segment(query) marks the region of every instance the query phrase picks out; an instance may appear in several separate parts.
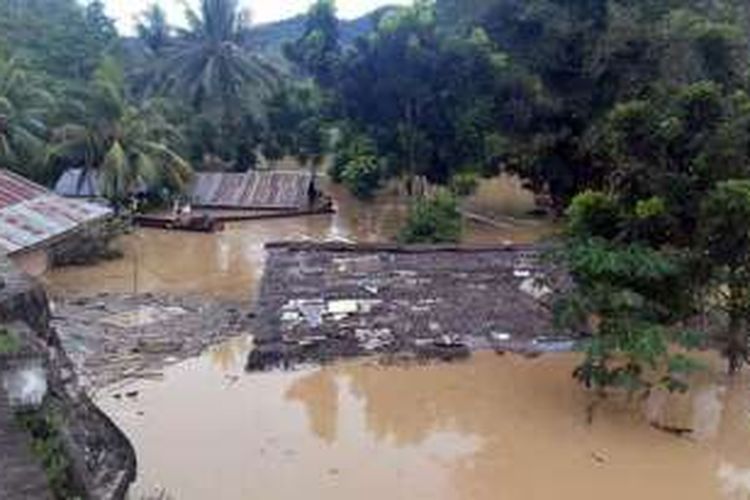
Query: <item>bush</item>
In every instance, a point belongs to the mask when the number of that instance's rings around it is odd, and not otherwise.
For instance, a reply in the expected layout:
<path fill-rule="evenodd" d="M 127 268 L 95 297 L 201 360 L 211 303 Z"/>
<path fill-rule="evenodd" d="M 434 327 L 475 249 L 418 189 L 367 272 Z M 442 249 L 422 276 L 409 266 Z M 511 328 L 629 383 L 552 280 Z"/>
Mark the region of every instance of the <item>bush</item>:
<path fill-rule="evenodd" d="M 466 197 L 472 195 L 477 189 L 479 185 L 478 176 L 472 172 L 464 172 L 456 174 L 451 180 L 450 185 L 450 190 L 455 196 L 462 197 Z"/>
<path fill-rule="evenodd" d="M 21 349 L 21 342 L 16 334 L 8 330 L 4 329 L 0 329 L 0 355 L 13 355 L 18 353 Z"/>
<path fill-rule="evenodd" d="M 370 138 L 364 135 L 350 133 L 344 137 L 336 149 L 334 160 L 329 170 L 329 174 L 332 180 L 337 183 L 344 183 L 354 195 L 360 198 L 370 198 L 381 185 L 382 173 L 381 162 L 374 144 Z"/>
<path fill-rule="evenodd" d="M 356 197 L 361 198 L 370 198 L 380 186 L 381 178 L 381 170 L 380 163 L 377 157 L 370 155 L 364 155 L 353 158 L 345 165 L 341 174 L 343 182 Z"/>
<path fill-rule="evenodd" d="M 448 243 L 460 241 L 462 230 L 462 220 L 457 201 L 454 196 L 446 192 L 440 192 L 433 196 L 416 202 L 411 209 L 405 226 L 397 237 L 400 242 L 409 244 L 418 243 Z"/>
<path fill-rule="evenodd" d="M 568 219 L 568 229 L 571 236 L 578 237 L 601 237 L 607 239 L 613 238 L 620 230 L 622 216 L 616 199 L 606 193 L 595 191 L 585 191 L 574 198 L 567 211 Z"/>

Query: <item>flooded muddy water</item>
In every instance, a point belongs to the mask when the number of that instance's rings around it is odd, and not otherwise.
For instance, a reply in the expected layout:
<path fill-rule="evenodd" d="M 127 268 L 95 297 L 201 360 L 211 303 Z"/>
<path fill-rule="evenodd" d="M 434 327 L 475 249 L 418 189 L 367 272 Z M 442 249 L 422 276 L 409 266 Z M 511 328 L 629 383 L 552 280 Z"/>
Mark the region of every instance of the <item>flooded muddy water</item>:
<path fill-rule="evenodd" d="M 53 270 L 43 277 L 54 294 L 95 294 L 101 292 L 124 293 L 143 293 L 147 292 L 208 295 L 241 300 L 253 297 L 261 276 L 264 257 L 263 245 L 269 241 L 340 238 L 371 242 L 391 239 L 399 231 L 408 209 L 407 201 L 392 190 L 386 192 L 373 202 L 368 203 L 357 200 L 341 186 L 329 186 L 325 189 L 333 195 L 337 208 L 336 214 L 253 221 L 231 224 L 224 231 L 213 234 L 174 232 L 150 229 L 140 229 L 120 239 L 125 258 L 86 267 L 71 267 Z M 474 211 L 486 210 L 495 222 L 491 224 L 467 221 L 464 240 L 467 244 L 487 244 L 509 242 L 527 243 L 553 233 L 556 227 L 547 220 L 531 218 L 523 215 L 533 208 L 533 197 L 511 178 L 488 181 L 467 204 Z"/>
<path fill-rule="evenodd" d="M 97 402 L 127 434 L 138 452 L 139 479 L 132 492 L 134 500 L 163 488 L 174 500 L 325 499 L 483 500 L 488 499 L 626 499 L 737 500 L 750 498 L 750 373 L 730 382 L 719 372 L 705 374 L 688 396 L 653 396 L 645 406 L 613 400 L 598 406 L 592 424 L 586 420 L 590 397 L 570 379 L 576 355 L 552 354 L 533 360 L 482 352 L 459 364 L 382 367 L 368 360 L 289 372 L 245 373 L 243 369 L 249 347 L 245 338 L 214 347 L 201 356 L 167 367 L 160 380 L 139 380 L 98 392 Z M 339 237 L 362 241 L 386 240 L 397 232 L 408 208 L 402 198 L 390 192 L 371 205 L 355 200 L 335 186 L 331 189 L 339 209 L 335 215 L 257 221 L 233 225 L 214 235 L 139 230 L 123 239 L 126 258 L 90 267 L 58 269 L 45 277 L 53 293 L 148 292 L 200 295 L 231 299 L 251 299 L 262 274 L 264 243 L 271 240 Z M 523 216 L 532 206 L 531 197 L 508 179 L 485 184 L 464 208 L 492 218 L 493 224 L 467 223 L 467 243 L 532 242 L 556 230 L 551 223 Z M 688 439 L 653 429 L 644 416 L 662 423 L 695 429 Z"/>
<path fill-rule="evenodd" d="M 599 407 L 591 424 L 585 418 L 589 397 L 569 379 L 575 356 L 555 354 L 532 360 L 481 352 L 465 363 L 387 368 L 366 361 L 288 372 L 244 374 L 242 369 L 246 345 L 237 340 L 169 369 L 163 382 L 141 382 L 100 392 L 98 402 L 127 433 L 138 451 L 140 476 L 133 498 L 161 489 L 177 499 L 384 499 L 601 499 L 750 499 L 750 376 L 728 383 L 719 373 L 705 377 L 690 395 L 655 399 L 647 405 L 652 418 L 697 429 L 692 438 L 680 438 L 652 428 L 635 405 L 615 400 Z M 137 398 L 114 398 L 114 394 L 138 390 Z"/>

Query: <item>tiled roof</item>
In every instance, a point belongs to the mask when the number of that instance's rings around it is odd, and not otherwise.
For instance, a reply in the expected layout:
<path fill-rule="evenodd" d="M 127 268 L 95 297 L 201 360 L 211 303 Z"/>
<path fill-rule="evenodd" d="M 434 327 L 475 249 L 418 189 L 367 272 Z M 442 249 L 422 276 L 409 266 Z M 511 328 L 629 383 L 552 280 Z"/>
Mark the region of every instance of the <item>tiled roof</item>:
<path fill-rule="evenodd" d="M 110 209 L 96 204 L 63 198 L 20 176 L 6 170 L 0 170 L 0 252 L 9 254 L 46 243 L 88 222 L 110 214 Z"/>

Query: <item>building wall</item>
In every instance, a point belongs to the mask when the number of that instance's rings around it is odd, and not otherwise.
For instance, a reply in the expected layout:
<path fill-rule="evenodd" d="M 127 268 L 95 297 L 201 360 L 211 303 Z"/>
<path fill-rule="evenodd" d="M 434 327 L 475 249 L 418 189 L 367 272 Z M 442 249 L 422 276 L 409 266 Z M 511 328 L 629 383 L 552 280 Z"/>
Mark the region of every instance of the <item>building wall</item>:
<path fill-rule="evenodd" d="M 9 258 L 17 267 L 27 274 L 33 277 L 39 277 L 45 273 L 49 268 L 50 262 L 48 251 L 44 248 L 39 248 L 15 254 Z"/>

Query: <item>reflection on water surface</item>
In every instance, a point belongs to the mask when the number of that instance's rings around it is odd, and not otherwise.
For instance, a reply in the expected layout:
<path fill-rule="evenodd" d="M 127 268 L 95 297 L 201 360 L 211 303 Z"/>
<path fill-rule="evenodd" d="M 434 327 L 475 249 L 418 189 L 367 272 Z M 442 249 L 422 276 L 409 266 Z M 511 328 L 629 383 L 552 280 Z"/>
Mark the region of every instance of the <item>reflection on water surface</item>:
<path fill-rule="evenodd" d="M 264 259 L 264 246 L 268 241 L 341 238 L 358 241 L 388 241 L 397 233 L 407 212 L 407 201 L 393 193 L 386 192 L 374 202 L 366 203 L 356 200 L 340 186 L 330 186 L 338 210 L 335 214 L 231 223 L 224 232 L 205 234 L 147 229 L 139 229 L 121 239 L 125 258 L 92 266 L 55 269 L 44 277 L 52 292 L 93 294 L 106 291 L 123 293 L 148 292 L 209 295 L 240 300 L 253 297 L 261 276 Z M 505 177 L 499 180 L 488 181 L 466 205 L 471 209 L 492 215 L 497 222 L 494 226 L 470 221 L 466 223 L 465 242 L 471 244 L 496 244 L 506 242 L 528 243 L 550 234 L 556 229 L 548 220 L 515 216 L 533 208 L 533 199 L 515 180 Z"/>
<path fill-rule="evenodd" d="M 653 405 L 658 417 L 698 428 L 697 439 L 678 438 L 649 427 L 640 413 L 618 401 L 600 407 L 591 426 L 586 423 L 587 396 L 569 379 L 575 356 L 555 354 L 532 360 L 481 352 L 468 363 L 386 368 L 367 361 L 288 372 L 243 374 L 245 342 L 236 341 L 169 369 L 163 382 L 140 382 L 123 389 L 113 389 L 100 393 L 100 403 L 126 431 L 139 451 L 140 478 L 136 493 L 163 486 L 178 499 L 276 499 L 319 498 L 487 499 L 612 498 L 746 499 L 750 492 L 750 453 L 749 376 L 732 384 L 707 382 L 721 376 L 707 377 L 691 395 Z M 136 399 L 114 399 L 113 392 L 138 389 Z"/>

